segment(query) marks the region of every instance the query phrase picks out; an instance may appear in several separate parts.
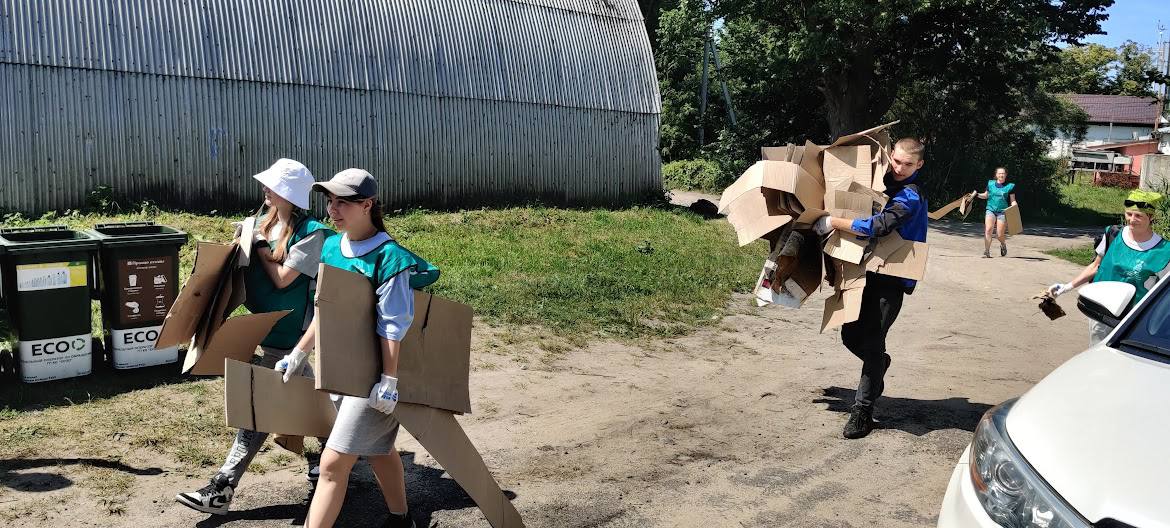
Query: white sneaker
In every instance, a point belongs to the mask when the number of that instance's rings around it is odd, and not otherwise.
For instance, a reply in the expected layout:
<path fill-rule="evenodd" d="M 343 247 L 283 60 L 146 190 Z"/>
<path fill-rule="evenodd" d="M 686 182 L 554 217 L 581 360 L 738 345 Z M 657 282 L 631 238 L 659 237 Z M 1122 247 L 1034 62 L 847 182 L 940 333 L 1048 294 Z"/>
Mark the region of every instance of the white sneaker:
<path fill-rule="evenodd" d="M 187 493 L 181 493 L 175 496 L 176 501 L 195 510 L 210 514 L 223 515 L 227 513 L 234 494 L 234 490 L 226 476 L 218 473 L 210 479 L 208 485 L 196 491 Z"/>

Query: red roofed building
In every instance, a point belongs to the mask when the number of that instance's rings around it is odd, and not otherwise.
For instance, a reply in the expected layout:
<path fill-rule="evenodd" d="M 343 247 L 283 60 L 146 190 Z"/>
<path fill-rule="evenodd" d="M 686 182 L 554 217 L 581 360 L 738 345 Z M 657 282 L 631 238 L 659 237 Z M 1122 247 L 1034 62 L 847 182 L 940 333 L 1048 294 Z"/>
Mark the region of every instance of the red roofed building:
<path fill-rule="evenodd" d="M 1163 114 L 1156 98 L 1127 96 L 1082 94 L 1064 94 L 1059 96 L 1080 107 L 1088 116 L 1088 130 L 1083 140 L 1074 144 L 1069 138 L 1054 138 L 1050 154 L 1054 157 L 1070 156 L 1072 147 L 1083 147 L 1148 140 L 1155 140 L 1154 131 L 1170 123 Z"/>

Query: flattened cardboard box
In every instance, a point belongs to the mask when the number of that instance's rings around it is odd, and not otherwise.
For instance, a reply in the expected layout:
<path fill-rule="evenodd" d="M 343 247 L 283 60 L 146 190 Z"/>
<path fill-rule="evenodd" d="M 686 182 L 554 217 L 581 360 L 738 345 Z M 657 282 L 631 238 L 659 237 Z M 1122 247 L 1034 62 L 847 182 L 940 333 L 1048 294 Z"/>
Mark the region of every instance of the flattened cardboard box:
<path fill-rule="evenodd" d="M 719 211 L 727 215 L 729 221 L 735 228 L 740 246 L 749 244 L 794 220 L 799 223 L 810 223 L 824 214 L 823 207 L 824 186 L 819 181 L 800 166 L 792 162 L 761 160 L 747 169 L 744 174 L 723 192 L 720 200 Z M 780 206 L 784 201 L 780 193 L 787 193 L 795 196 L 803 210 L 795 217 Z"/>
<path fill-rule="evenodd" d="M 973 192 L 962 196 L 935 211 L 928 214 L 929 219 L 934 220 L 938 220 L 942 218 L 950 212 L 956 209 L 960 209 L 960 214 L 965 218 L 970 211 L 972 203 L 977 193 Z"/>
<path fill-rule="evenodd" d="M 322 264 L 319 269 L 316 308 L 316 386 L 318 390 L 363 397 L 368 396 L 371 387 L 378 381 L 381 371 L 381 350 L 378 336 L 374 331 L 375 301 L 373 288 L 364 276 Z M 398 368 L 400 401 L 430 406 L 459 413 L 471 413 L 468 384 L 472 315 L 471 307 L 415 290 L 415 317 L 401 345 Z"/>
<path fill-rule="evenodd" d="M 230 358 L 246 362 L 255 354 L 256 348 L 281 317 L 290 314 L 288 310 L 265 314 L 256 314 L 227 318 L 228 313 L 243 304 L 243 271 L 234 264 L 240 253 L 234 244 L 227 245 L 201 242 L 195 250 L 195 268 L 166 316 L 154 348 L 165 348 L 187 343 L 187 353 L 183 363 L 183 372 L 196 376 L 223 376 L 223 359 Z"/>
<path fill-rule="evenodd" d="M 326 392 L 314 390 L 314 381 L 304 376 L 293 376 L 288 383 L 283 383 L 282 374 L 269 369 L 227 359 L 225 369 L 225 413 L 228 426 L 291 437 L 282 446 L 300 449 L 300 436 L 328 437 L 336 417 L 336 408 Z M 450 411 L 400 401 L 392 414 L 477 504 L 491 525 L 496 528 L 516 528 L 525 526 L 519 514 L 503 493 L 475 447 Z"/>
<path fill-rule="evenodd" d="M 272 369 L 234 360 L 227 359 L 223 368 L 225 372 L 225 413 L 228 426 L 251 431 L 299 436 L 328 437 L 336 416 L 336 409 L 328 394 L 315 390 L 313 380 L 302 376 L 293 376 L 286 384 L 283 380 L 283 374 Z"/>
<path fill-rule="evenodd" d="M 1014 236 L 1023 233 L 1023 227 L 1018 205 L 1013 205 L 1004 210 L 1005 220 L 1007 225 L 1006 230 L 1006 234 Z"/>
<path fill-rule="evenodd" d="M 198 244 L 194 270 L 180 292 L 165 319 L 155 346 L 161 348 L 187 343 L 188 347 L 181 372 L 196 375 L 224 375 L 224 358 L 247 361 L 255 354 L 256 348 L 278 320 L 291 312 L 285 311 L 238 316 L 229 319 L 227 315 L 242 303 L 244 298 L 242 270 L 235 265 L 240 254 L 235 244 L 218 244 L 203 242 Z"/>

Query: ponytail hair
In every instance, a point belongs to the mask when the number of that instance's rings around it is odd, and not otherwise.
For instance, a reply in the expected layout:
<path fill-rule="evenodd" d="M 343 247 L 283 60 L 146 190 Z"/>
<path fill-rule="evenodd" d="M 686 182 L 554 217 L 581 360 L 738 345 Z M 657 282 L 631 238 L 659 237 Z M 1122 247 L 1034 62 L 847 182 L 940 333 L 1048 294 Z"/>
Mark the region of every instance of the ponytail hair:
<path fill-rule="evenodd" d="M 383 210 L 381 202 L 379 198 L 373 198 L 373 203 L 370 210 L 371 222 L 376 229 L 381 232 L 387 232 L 383 216 Z"/>

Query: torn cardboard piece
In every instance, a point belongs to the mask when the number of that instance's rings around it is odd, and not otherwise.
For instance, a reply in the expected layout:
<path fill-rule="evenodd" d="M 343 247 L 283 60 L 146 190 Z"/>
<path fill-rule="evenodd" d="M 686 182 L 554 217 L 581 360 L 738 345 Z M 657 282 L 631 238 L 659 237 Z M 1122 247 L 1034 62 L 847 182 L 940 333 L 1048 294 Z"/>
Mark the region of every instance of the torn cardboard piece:
<path fill-rule="evenodd" d="M 932 220 L 939 220 L 952 211 L 956 209 L 960 209 L 960 213 L 964 218 L 970 212 L 972 203 L 977 193 L 972 193 L 966 194 L 940 208 L 935 211 L 928 214 L 928 217 Z"/>
<path fill-rule="evenodd" d="M 240 429 L 285 435 L 323 437 L 329 436 L 336 414 L 336 409 L 328 394 L 315 390 L 311 379 L 301 376 L 293 376 L 286 384 L 283 380 L 283 374 L 268 368 L 228 359 L 222 369 L 225 373 L 225 412 L 227 425 Z"/>
<path fill-rule="evenodd" d="M 323 391 L 362 397 L 366 397 L 382 372 L 380 339 L 374 331 L 374 292 L 368 280 L 362 275 L 322 264 L 319 269 L 316 308 L 316 388 Z M 420 404 L 460 413 L 471 413 L 468 387 L 471 334 L 473 315 L 471 307 L 415 290 L 415 310 L 413 323 L 401 343 L 398 368 L 400 402 Z"/>
<path fill-rule="evenodd" d="M 1017 235 L 1023 233 L 1023 226 L 1018 205 L 1012 205 L 1004 210 L 1005 220 L 1007 225 L 1006 230 L 1006 235 Z"/>
<path fill-rule="evenodd" d="M 244 315 L 230 318 L 219 327 L 203 347 L 192 346 L 188 349 L 184 362 L 182 372 L 198 376 L 216 376 L 224 374 L 224 359 L 247 362 L 255 355 L 256 349 L 278 321 L 293 311 L 284 311 Z"/>
<path fill-rule="evenodd" d="M 854 264 L 860 264 L 865 256 L 865 252 L 868 242 L 854 234 L 840 231 L 834 231 L 825 242 L 824 252 L 834 258 L 843 261 Z"/>
<path fill-rule="evenodd" d="M 826 190 L 848 191 L 851 184 L 855 182 L 865 188 L 870 188 L 874 177 L 869 145 L 858 145 L 856 146 L 836 146 L 825 149 L 822 168 L 824 172 Z"/>

